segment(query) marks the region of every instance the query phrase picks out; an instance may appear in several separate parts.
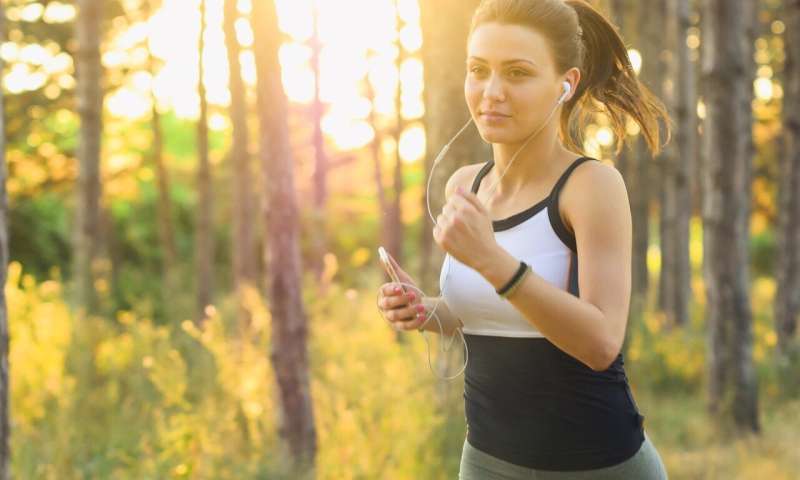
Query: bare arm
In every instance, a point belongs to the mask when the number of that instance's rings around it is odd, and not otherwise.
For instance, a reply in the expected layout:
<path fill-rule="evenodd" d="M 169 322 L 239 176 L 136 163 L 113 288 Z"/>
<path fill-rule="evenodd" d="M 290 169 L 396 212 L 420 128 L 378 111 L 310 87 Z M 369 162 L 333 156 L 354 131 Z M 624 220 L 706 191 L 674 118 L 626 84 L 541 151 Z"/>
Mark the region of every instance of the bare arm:
<path fill-rule="evenodd" d="M 609 367 L 619 352 L 623 341 L 627 318 L 631 285 L 630 275 L 631 255 L 631 220 L 628 200 L 624 182 L 618 171 L 604 166 L 598 166 L 584 176 L 575 174 L 577 185 L 570 209 L 570 221 L 575 232 L 579 262 L 579 298 L 550 283 L 532 271 L 508 299 L 527 319 L 553 343 L 594 370 L 601 371 Z M 487 258 L 477 270 L 496 288 L 504 285 L 517 269 L 520 261 L 500 247 L 491 258 Z"/>

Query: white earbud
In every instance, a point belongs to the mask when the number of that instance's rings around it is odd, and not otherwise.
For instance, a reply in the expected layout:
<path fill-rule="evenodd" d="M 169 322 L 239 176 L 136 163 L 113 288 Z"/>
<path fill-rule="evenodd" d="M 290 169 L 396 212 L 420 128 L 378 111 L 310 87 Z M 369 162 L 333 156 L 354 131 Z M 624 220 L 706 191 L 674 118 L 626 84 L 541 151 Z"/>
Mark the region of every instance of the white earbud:
<path fill-rule="evenodd" d="M 558 101 L 559 104 L 563 103 L 563 102 L 567 97 L 571 91 L 571 87 L 572 88 L 570 83 L 566 81 L 565 80 L 562 84 L 564 92 Z"/>

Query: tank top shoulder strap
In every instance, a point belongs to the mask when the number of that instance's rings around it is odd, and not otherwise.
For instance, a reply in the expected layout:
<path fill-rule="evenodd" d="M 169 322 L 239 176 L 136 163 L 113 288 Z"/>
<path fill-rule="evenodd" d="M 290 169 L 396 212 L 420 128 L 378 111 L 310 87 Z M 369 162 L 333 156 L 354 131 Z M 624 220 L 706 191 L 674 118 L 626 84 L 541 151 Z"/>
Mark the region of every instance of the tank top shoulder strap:
<path fill-rule="evenodd" d="M 564 185 L 574 170 L 576 168 L 581 164 L 587 161 L 593 160 L 596 161 L 598 160 L 590 157 L 579 157 L 573 161 L 573 162 L 563 173 L 554 186 L 551 192 L 550 196 L 551 200 L 557 204 L 559 194 Z"/>
<path fill-rule="evenodd" d="M 573 252 L 577 252 L 575 235 L 567 229 L 562 220 L 559 211 L 559 195 L 564 185 L 574 170 L 581 164 L 589 160 L 598 161 L 597 159 L 590 157 L 579 157 L 567 168 L 556 183 L 552 190 L 548 200 L 549 205 L 548 210 L 548 214 L 551 225 L 557 235 Z"/>
<path fill-rule="evenodd" d="M 494 161 L 490 159 L 490 160 L 485 163 L 480 170 L 476 176 L 471 187 L 471 191 L 473 194 L 477 194 L 478 189 L 481 182 L 483 178 L 489 171 L 494 165 Z"/>

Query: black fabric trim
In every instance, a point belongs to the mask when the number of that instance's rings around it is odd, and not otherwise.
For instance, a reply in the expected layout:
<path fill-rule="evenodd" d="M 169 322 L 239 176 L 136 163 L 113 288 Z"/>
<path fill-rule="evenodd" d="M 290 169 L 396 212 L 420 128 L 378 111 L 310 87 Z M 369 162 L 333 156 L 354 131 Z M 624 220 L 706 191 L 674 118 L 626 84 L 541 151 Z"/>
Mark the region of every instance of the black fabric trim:
<path fill-rule="evenodd" d="M 481 182 L 483 178 L 493 166 L 494 164 L 493 160 L 490 160 L 485 163 L 476 176 L 473 182 L 471 189 L 471 193 L 477 194 L 478 189 Z"/>
<path fill-rule="evenodd" d="M 573 162 L 567 169 L 556 184 L 550 196 L 550 207 L 548 211 L 548 217 L 555 233 L 573 253 L 577 253 L 576 240 L 573 233 L 568 230 L 564 224 L 559 213 L 559 199 L 561 190 L 574 169 L 586 161 L 591 160 L 598 160 L 590 157 L 580 157 Z"/>
<path fill-rule="evenodd" d="M 579 289 L 578 276 L 578 259 L 577 255 L 574 251 L 570 256 L 570 263 L 568 280 L 567 291 L 580 299 Z"/>
<path fill-rule="evenodd" d="M 493 229 L 496 232 L 507 230 L 516 226 L 529 219 L 538 213 L 547 206 L 550 205 L 549 213 L 550 221 L 556 233 L 559 237 L 571 250 L 576 251 L 575 241 L 574 237 L 563 225 L 558 214 L 558 194 L 572 171 L 579 165 L 587 160 L 597 160 L 590 157 L 579 157 L 567 168 L 558 180 L 549 195 L 532 206 L 524 210 L 506 218 L 492 221 Z M 472 193 L 477 194 L 480 184 L 482 180 L 494 166 L 494 160 L 488 160 L 476 175 L 471 188 Z M 553 214 L 555 210 L 557 221 L 554 221 Z"/>

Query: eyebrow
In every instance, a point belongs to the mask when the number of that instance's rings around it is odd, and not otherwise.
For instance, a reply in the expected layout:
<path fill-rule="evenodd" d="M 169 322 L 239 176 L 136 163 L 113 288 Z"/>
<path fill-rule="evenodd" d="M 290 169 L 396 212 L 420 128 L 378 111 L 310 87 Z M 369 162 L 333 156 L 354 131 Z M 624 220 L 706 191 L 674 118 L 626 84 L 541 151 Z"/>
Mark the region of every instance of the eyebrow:
<path fill-rule="evenodd" d="M 535 67 L 537 67 L 538 66 L 529 60 L 525 59 L 512 59 L 502 62 L 503 65 L 516 63 L 521 62 L 529 63 L 530 64 Z M 479 57 L 471 56 L 467 60 L 473 59 L 481 62 L 488 63 L 485 59 Z"/>

